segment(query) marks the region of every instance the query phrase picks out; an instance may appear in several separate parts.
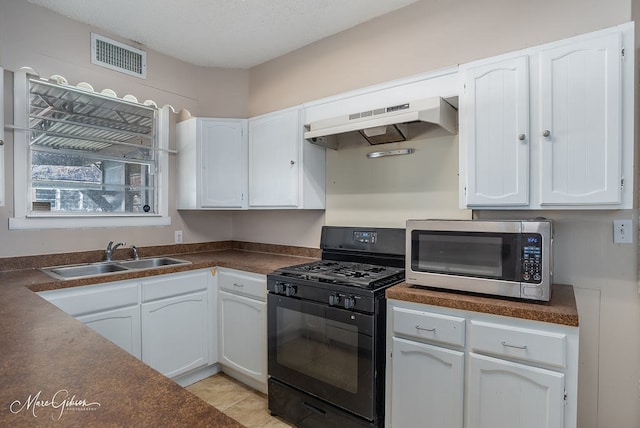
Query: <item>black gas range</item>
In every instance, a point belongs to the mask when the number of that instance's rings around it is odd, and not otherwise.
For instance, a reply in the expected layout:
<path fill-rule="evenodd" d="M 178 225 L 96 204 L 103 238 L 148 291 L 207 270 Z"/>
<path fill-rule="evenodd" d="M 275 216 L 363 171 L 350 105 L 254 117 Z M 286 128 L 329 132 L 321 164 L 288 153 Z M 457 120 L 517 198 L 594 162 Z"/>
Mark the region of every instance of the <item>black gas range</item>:
<path fill-rule="evenodd" d="M 405 229 L 324 226 L 321 238 L 322 260 L 279 269 L 267 276 L 268 295 L 269 411 L 302 427 L 336 426 L 347 427 L 378 427 L 384 424 L 384 395 L 386 303 L 384 296 L 385 289 L 404 280 Z"/>

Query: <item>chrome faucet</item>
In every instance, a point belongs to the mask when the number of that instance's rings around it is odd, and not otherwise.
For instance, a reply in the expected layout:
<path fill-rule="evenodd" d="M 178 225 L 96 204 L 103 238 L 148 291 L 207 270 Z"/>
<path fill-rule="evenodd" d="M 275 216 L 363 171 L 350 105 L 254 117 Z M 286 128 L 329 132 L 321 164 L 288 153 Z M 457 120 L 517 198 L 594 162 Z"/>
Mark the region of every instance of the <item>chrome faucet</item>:
<path fill-rule="evenodd" d="M 107 246 L 107 247 L 105 251 L 105 260 L 110 262 L 112 260 L 112 256 L 115 251 L 118 247 L 126 245 L 126 243 L 125 242 L 121 242 L 114 245 L 113 246 L 114 242 L 110 241 Z"/>
<path fill-rule="evenodd" d="M 131 245 L 130 248 L 132 252 L 134 259 L 135 260 L 139 260 L 139 256 L 137 248 L 135 245 Z"/>

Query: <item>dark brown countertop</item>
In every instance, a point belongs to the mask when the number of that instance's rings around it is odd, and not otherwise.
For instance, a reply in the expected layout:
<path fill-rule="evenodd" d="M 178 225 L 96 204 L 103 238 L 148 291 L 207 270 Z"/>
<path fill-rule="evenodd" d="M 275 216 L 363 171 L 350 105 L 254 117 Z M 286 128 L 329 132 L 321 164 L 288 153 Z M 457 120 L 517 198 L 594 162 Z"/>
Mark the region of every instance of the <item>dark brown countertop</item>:
<path fill-rule="evenodd" d="M 37 269 L 27 269 L 19 271 L 0 272 L 0 283 L 11 282 L 25 286 L 35 292 L 71 287 L 146 277 L 154 275 L 172 273 L 212 267 L 227 267 L 262 274 L 266 274 L 281 267 L 310 262 L 310 258 L 289 255 L 257 252 L 244 250 L 230 249 L 225 249 L 195 253 L 188 253 L 168 254 L 167 256 L 177 258 L 191 262 L 187 265 L 171 265 L 153 269 L 132 271 L 126 271 L 105 275 L 79 279 L 59 280 L 53 278 Z"/>
<path fill-rule="evenodd" d="M 320 257 L 317 250 L 234 242 L 211 245 L 202 245 L 143 249 L 142 256 L 166 255 L 190 261 L 189 265 L 173 266 L 74 280 L 56 280 L 36 269 L 39 262 L 48 265 L 88 262 L 100 257 L 101 252 L 17 258 L 0 262 L 0 426 L 62 426 L 66 427 L 81 426 L 192 426 L 241 427 L 239 424 L 46 301 L 33 292 L 87 285 L 218 266 L 266 274 L 280 267 L 308 262 L 310 257 Z M 572 286 L 555 285 L 552 301 L 545 303 L 532 303 L 413 288 L 403 283 L 387 289 L 387 298 L 569 325 L 578 325 L 578 316 Z"/>
<path fill-rule="evenodd" d="M 552 299 L 548 302 L 537 302 L 484 296 L 414 287 L 406 283 L 401 283 L 386 290 L 386 298 L 445 307 L 456 309 L 486 313 L 571 326 L 579 326 L 578 312 L 573 289 L 570 285 L 553 284 Z"/>
<path fill-rule="evenodd" d="M 170 267 L 77 280 L 56 280 L 32 267 L 0 272 L 0 426 L 24 427 L 43 426 L 85 427 L 92 426 L 126 426 L 147 427 L 172 426 L 242 427 L 238 423 L 129 354 L 37 295 L 34 291 L 48 290 L 217 266 L 227 267 L 265 274 L 279 267 L 307 262 L 308 258 L 248 251 L 240 249 L 221 249 L 196 253 L 169 254 L 192 262 L 189 266 Z"/>

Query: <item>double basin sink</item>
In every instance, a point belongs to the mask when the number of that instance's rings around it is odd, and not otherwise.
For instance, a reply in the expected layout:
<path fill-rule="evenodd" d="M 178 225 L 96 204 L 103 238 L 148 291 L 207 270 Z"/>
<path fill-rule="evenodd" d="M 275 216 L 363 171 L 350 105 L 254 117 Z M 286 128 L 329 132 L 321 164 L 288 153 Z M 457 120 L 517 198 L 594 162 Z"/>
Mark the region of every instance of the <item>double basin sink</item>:
<path fill-rule="evenodd" d="M 39 270 L 55 278 L 64 280 L 73 279 L 110 274 L 128 271 L 136 271 L 157 268 L 167 266 L 173 266 L 189 264 L 192 262 L 179 259 L 167 257 L 152 257 L 135 260 L 109 261 L 71 265 L 42 268 Z"/>

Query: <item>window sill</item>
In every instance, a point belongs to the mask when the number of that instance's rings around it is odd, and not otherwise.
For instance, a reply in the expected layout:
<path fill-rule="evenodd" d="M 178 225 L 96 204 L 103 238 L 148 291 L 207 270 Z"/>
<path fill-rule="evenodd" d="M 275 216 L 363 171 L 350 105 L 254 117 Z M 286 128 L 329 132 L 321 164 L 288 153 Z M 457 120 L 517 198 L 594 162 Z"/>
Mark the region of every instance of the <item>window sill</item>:
<path fill-rule="evenodd" d="M 171 217 L 165 216 L 124 216 L 102 217 L 48 217 L 9 218 L 9 230 L 16 230 L 43 229 L 72 229 L 93 228 L 116 227 L 126 227 L 167 226 L 171 224 Z"/>

